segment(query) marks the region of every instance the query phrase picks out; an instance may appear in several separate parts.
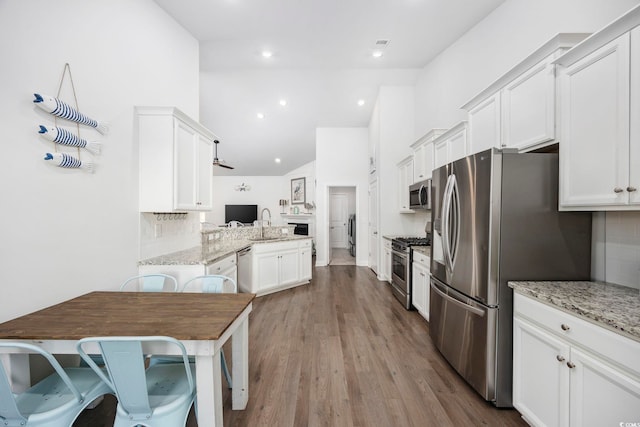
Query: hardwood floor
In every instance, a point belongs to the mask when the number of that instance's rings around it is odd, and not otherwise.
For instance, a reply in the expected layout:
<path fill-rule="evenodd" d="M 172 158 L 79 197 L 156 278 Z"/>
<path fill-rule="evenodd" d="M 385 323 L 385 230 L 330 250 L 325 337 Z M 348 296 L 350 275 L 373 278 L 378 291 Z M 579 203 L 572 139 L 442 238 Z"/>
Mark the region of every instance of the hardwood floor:
<path fill-rule="evenodd" d="M 434 348 L 428 334 L 428 324 L 414 311 L 406 311 L 393 298 L 388 284 L 378 281 L 368 268 L 351 266 L 329 266 L 315 269 L 312 284 L 257 298 L 250 319 L 250 399 L 245 411 L 232 411 L 230 390 L 223 390 L 225 426 L 356 426 L 361 427 L 396 426 L 526 426 L 517 411 L 497 408 L 484 401 L 463 381 Z M 86 412 L 75 426 L 96 426 L 109 425 L 116 400 L 110 397 L 97 408 Z M 193 414 L 189 419 L 188 426 L 197 426 Z M 224 351 L 231 355 L 230 347 Z"/>

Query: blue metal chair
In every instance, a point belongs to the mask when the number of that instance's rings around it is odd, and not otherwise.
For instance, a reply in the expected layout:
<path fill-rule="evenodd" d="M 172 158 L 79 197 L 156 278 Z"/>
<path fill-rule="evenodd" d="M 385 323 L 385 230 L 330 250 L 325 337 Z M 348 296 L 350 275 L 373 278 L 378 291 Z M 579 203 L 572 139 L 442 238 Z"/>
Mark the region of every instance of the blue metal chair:
<path fill-rule="evenodd" d="M 0 359 L 0 424 L 4 426 L 49 427 L 69 427 L 83 410 L 93 401 L 102 395 L 111 393 L 111 389 L 91 368 L 63 368 L 53 356 L 42 348 L 31 344 L 7 341 L 0 343 L 0 347 L 16 349 L 16 353 L 26 351 L 42 355 L 52 366 L 55 372 L 22 393 L 16 394 L 12 392 L 9 380 L 3 364 Z"/>
<path fill-rule="evenodd" d="M 165 274 L 156 273 L 158 274 L 148 274 L 130 277 L 120 286 L 120 291 L 149 292 L 177 292 L 178 288 L 177 280 L 172 276 Z"/>
<path fill-rule="evenodd" d="M 184 345 L 179 341 L 170 337 L 154 336 L 152 337 L 93 337 L 80 340 L 77 345 L 78 352 L 83 359 L 115 393 L 118 401 L 114 427 L 152 426 L 157 427 L 175 427 L 186 424 L 188 414 L 196 396 L 194 379 L 195 365 L 189 362 Z M 175 346 L 181 354 L 182 363 L 156 364 L 145 370 L 145 358 L 142 347 L 143 342 L 168 343 Z M 83 348 L 90 343 L 98 343 L 103 358 L 106 364 L 107 374 L 101 370 Z"/>
<path fill-rule="evenodd" d="M 182 292 L 218 293 L 237 293 L 237 285 L 236 281 L 229 277 L 221 275 L 203 275 L 191 279 L 183 284 Z M 229 388 L 230 390 L 232 387 L 232 381 L 226 361 L 226 358 L 221 347 L 220 352 L 222 369 Z"/>

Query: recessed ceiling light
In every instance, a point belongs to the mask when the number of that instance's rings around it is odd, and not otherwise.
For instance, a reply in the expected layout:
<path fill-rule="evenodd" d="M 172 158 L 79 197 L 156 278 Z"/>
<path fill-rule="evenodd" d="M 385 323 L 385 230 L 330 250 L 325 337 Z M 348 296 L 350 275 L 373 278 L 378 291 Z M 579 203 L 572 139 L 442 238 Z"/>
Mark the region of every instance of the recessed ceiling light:
<path fill-rule="evenodd" d="M 377 50 L 372 52 L 372 56 L 375 58 L 381 58 L 383 56 L 383 52 L 379 50 Z"/>
<path fill-rule="evenodd" d="M 262 50 L 262 55 L 264 58 L 268 58 L 272 57 L 273 53 L 271 51 L 265 50 L 263 52 Z"/>
<path fill-rule="evenodd" d="M 287 105 L 287 101 L 284 99 L 280 99 L 279 104 L 284 107 L 285 106 Z"/>
<path fill-rule="evenodd" d="M 280 163 L 281 161 L 281 159 L 279 158 L 275 158 L 275 163 Z"/>
<path fill-rule="evenodd" d="M 365 103 L 366 102 L 362 99 L 361 99 L 357 101 L 357 105 L 359 106 L 363 106 Z"/>
<path fill-rule="evenodd" d="M 257 113 L 257 118 L 261 119 L 265 119 L 263 118 L 265 117 L 263 113 Z"/>

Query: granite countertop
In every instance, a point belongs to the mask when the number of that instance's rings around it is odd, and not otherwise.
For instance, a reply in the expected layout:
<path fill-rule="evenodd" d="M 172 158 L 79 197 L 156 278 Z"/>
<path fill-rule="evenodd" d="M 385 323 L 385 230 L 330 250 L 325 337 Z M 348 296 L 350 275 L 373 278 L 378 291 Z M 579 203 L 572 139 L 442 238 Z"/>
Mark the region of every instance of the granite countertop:
<path fill-rule="evenodd" d="M 286 241 L 308 239 L 312 237 L 304 236 L 286 236 L 288 237 L 277 238 L 261 241 L 256 241 L 240 239 L 225 241 L 221 243 L 216 243 L 210 244 L 206 255 L 204 257 L 201 245 L 195 247 L 150 258 L 139 261 L 137 265 L 204 265 L 213 263 L 229 255 L 256 244 L 272 243 Z"/>
<path fill-rule="evenodd" d="M 426 256 L 430 257 L 431 255 L 431 246 L 412 246 L 411 249 L 416 252 L 418 252 Z"/>
<path fill-rule="evenodd" d="M 579 281 L 515 281 L 507 284 L 517 292 L 556 307 L 640 342 L 640 289 L 601 282 Z"/>

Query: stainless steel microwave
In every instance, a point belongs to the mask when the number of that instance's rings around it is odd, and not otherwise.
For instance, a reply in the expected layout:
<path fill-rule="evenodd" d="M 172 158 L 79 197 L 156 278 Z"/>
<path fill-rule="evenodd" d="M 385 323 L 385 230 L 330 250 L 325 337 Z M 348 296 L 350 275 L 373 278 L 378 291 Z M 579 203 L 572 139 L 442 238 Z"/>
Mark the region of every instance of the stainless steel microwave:
<path fill-rule="evenodd" d="M 427 179 L 413 184 L 409 186 L 409 203 L 411 209 L 420 209 L 431 210 L 431 179 Z"/>

